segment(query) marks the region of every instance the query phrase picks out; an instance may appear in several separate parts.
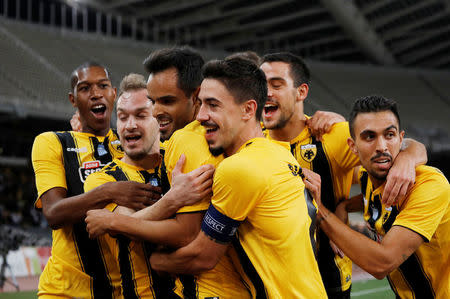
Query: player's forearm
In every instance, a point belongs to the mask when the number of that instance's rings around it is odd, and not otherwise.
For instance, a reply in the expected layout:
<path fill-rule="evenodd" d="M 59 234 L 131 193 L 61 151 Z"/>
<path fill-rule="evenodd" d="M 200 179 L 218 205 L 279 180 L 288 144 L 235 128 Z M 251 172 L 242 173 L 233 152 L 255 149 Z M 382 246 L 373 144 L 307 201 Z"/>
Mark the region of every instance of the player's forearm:
<path fill-rule="evenodd" d="M 362 211 L 364 207 L 363 200 L 363 196 L 362 194 L 358 194 L 358 195 L 352 197 L 342 202 L 345 204 L 345 210 L 348 212 L 353 212 Z"/>
<path fill-rule="evenodd" d="M 151 220 L 155 221 L 167 219 L 171 217 L 183 206 L 183 202 L 181 200 L 177 200 L 177 195 L 169 190 L 163 197 L 151 206 L 145 208 L 134 213 L 133 217 L 142 219 L 147 220 Z"/>
<path fill-rule="evenodd" d="M 82 221 L 85 217 L 88 210 L 100 208 L 104 208 L 111 201 L 104 189 L 100 187 L 76 196 L 66 197 L 66 190 L 62 188 L 54 188 L 43 194 L 41 198 L 43 205 L 43 212 L 51 229 L 56 229 Z"/>
<path fill-rule="evenodd" d="M 199 225 L 191 224 L 181 223 L 176 219 L 170 219 L 159 221 L 150 221 L 124 215 L 115 215 L 108 228 L 108 232 L 115 234 L 124 234 L 134 239 L 145 240 L 153 243 L 167 246 L 177 248 L 187 245 L 192 241 L 200 229 Z"/>
<path fill-rule="evenodd" d="M 413 139 L 409 138 L 405 138 L 403 142 L 403 148 L 401 152 L 397 155 L 404 159 L 408 159 L 412 161 L 414 161 L 415 166 L 422 165 L 423 165 L 427 163 L 427 154 L 426 147 L 421 143 Z"/>
<path fill-rule="evenodd" d="M 353 262 L 378 279 L 381 279 L 389 273 L 392 268 L 392 258 L 387 250 L 384 249 L 382 245 L 368 238 L 362 234 L 353 230 L 341 221 L 332 213 L 320 204 L 318 215 L 318 223 L 320 227 L 326 234 Z"/>
<path fill-rule="evenodd" d="M 162 271 L 175 274 L 199 274 L 214 268 L 215 264 L 216 263 L 212 263 L 212 259 L 208 259 L 202 258 L 201 251 L 197 250 L 194 246 L 190 245 L 179 249 L 172 253 L 165 253 L 159 252 L 153 253 L 150 259 L 152 269 L 158 271 Z"/>

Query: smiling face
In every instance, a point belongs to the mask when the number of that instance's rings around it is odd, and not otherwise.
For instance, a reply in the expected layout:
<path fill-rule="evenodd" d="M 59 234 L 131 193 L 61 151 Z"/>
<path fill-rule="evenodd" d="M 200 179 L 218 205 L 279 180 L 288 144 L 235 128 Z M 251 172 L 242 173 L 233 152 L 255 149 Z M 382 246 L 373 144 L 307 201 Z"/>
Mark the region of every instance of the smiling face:
<path fill-rule="evenodd" d="M 91 66 L 77 71 L 77 81 L 73 90 L 73 92 L 69 93 L 69 99 L 74 107 L 78 109 L 80 116 L 80 120 L 83 132 L 91 133 L 100 136 L 105 136 L 110 128 L 110 121 L 116 95 L 116 90 L 113 88 L 107 72 L 103 67 L 95 66 Z"/>
<path fill-rule="evenodd" d="M 161 140 L 167 140 L 177 130 L 182 128 L 195 119 L 195 115 L 197 111 L 198 106 L 196 106 L 195 93 L 188 97 L 186 95 L 178 86 L 178 71 L 173 67 L 160 72 L 150 74 L 147 84 L 147 88 L 148 94 L 153 103 L 153 115 L 159 123 L 159 128 L 161 136 Z"/>
<path fill-rule="evenodd" d="M 152 148 L 157 144 L 159 145 L 158 125 L 156 120 L 152 115 L 152 104 L 147 96 L 147 92 L 144 88 L 136 91 L 124 92 L 120 97 L 117 104 L 117 128 L 121 143 L 127 156 L 132 160 L 137 161 L 143 159 L 150 153 Z"/>
<path fill-rule="evenodd" d="M 390 110 L 387 111 L 360 113 L 355 117 L 353 128 L 355 139 L 349 138 L 348 143 L 353 152 L 358 154 L 362 165 L 368 172 L 375 185 L 381 185 L 385 180 L 389 170 L 392 166 L 400 150 L 404 134 L 404 131 L 399 131 L 399 124 L 397 118 Z"/>
<path fill-rule="evenodd" d="M 235 152 L 241 144 L 239 134 L 243 125 L 242 116 L 243 111 L 242 106 L 245 104 L 237 104 L 234 98 L 231 94 L 221 82 L 215 79 L 204 79 L 200 88 L 199 98 L 202 104 L 196 119 L 205 127 L 206 131 L 205 137 L 209 145 L 210 152 L 216 156 L 224 153 L 228 156 Z"/>
<path fill-rule="evenodd" d="M 263 111 L 263 118 L 264 126 L 269 130 L 285 128 L 295 113 L 302 114 L 304 112 L 297 109 L 301 108 L 297 104 L 299 94 L 292 77 L 289 64 L 284 62 L 265 62 L 260 67 L 264 72 L 267 78 L 268 98 Z"/>

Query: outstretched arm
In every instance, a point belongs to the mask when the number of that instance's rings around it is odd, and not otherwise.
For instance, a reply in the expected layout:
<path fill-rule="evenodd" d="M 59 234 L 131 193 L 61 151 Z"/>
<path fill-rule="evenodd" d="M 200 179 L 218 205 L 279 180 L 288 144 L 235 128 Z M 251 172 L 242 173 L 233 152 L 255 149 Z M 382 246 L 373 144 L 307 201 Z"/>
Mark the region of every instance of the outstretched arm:
<path fill-rule="evenodd" d="M 321 140 L 322 135 L 329 132 L 335 123 L 342 122 L 346 121 L 344 117 L 338 113 L 326 111 L 316 111 L 311 118 L 307 119 L 306 123 L 312 134 Z"/>

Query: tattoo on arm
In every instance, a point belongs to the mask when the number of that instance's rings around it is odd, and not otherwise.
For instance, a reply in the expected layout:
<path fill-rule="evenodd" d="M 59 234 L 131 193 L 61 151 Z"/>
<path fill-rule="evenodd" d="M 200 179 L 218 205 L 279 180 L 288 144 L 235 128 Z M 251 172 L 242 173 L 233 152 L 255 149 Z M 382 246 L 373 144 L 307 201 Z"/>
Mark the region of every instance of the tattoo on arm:
<path fill-rule="evenodd" d="M 317 227 L 319 227 L 322 221 L 323 221 L 327 218 L 328 218 L 331 213 L 330 211 L 326 211 L 323 215 L 319 215 L 318 219 L 317 220 Z"/>

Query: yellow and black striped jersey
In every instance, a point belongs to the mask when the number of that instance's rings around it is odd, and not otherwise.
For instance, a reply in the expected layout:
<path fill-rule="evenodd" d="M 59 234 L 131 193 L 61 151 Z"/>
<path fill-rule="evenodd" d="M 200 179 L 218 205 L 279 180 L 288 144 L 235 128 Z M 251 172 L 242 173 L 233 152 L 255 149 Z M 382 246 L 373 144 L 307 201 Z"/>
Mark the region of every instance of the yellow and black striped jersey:
<path fill-rule="evenodd" d="M 32 161 L 35 173 L 38 198 L 35 204 L 36 208 L 42 208 L 41 198 L 42 194 L 55 187 L 66 188 L 68 197 L 83 193 L 83 184 L 89 174 L 98 171 L 104 166 L 115 158 L 124 156 L 116 134 L 111 129 L 106 136 L 97 136 L 88 133 L 74 132 L 48 132 L 38 135 L 35 139 L 32 151 Z M 53 231 L 52 254 L 40 278 L 38 295 L 47 295 L 90 298 L 119 296 L 117 289 L 112 286 L 108 270 L 103 261 L 113 258 L 102 251 L 101 241 L 89 239 L 84 221 L 72 225 L 68 225 Z"/>
<path fill-rule="evenodd" d="M 111 254 L 115 259 L 111 261 L 114 265 L 106 265 L 113 269 L 120 269 L 120 274 L 110 276 L 120 280 L 113 281 L 113 285 L 121 285 L 124 298 L 159 298 L 163 299 L 172 297 L 175 286 L 174 281 L 169 275 L 165 278 L 160 277 L 156 272 L 151 269 L 149 262 L 149 257 L 156 247 L 155 245 L 147 242 L 133 241 L 123 235 L 119 235 L 113 238 L 108 235 L 105 235 L 99 238 L 104 239 Z M 84 188 L 86 192 L 108 182 L 123 181 L 134 181 L 142 183 L 149 183 L 155 186 L 163 186 L 160 165 L 154 169 L 146 170 L 139 167 L 127 164 L 118 159 L 114 159 L 100 171 L 89 176 L 84 184 Z M 106 207 L 110 210 L 114 210 L 117 204 L 110 204 Z"/>
<path fill-rule="evenodd" d="M 353 172 L 354 167 L 360 164 L 358 156 L 353 153 L 348 146 L 347 140 L 350 136 L 348 122 L 342 122 L 334 125 L 330 131 L 322 136 L 322 142 L 310 134 L 309 127 L 305 127 L 297 137 L 290 141 L 290 148 L 292 153 L 302 168 L 309 169 L 317 173 L 321 176 L 321 199 L 325 207 L 334 212 L 338 203 L 348 198 L 352 182 Z M 352 265 L 351 260 L 347 257 L 342 258 L 334 254 L 329 244 L 329 239 L 323 232 L 319 230 L 317 236 L 318 247 L 317 256 L 319 267 L 327 293 L 331 296 L 336 292 L 347 291 L 351 286 Z M 270 139 L 270 130 L 265 130 L 266 137 Z"/>
<path fill-rule="evenodd" d="M 408 192 L 405 198 L 396 205 L 389 208 L 382 204 L 381 199 L 385 184 L 374 189 L 366 170 L 362 168 L 359 173 L 361 188 L 364 198 L 364 218 L 375 233 L 379 242 L 392 226 L 402 226 L 422 236 L 425 242 L 404 262 L 396 269 L 387 276 L 394 293 L 401 298 L 450 298 L 450 186 L 444 175 L 435 168 L 427 166 L 417 166 L 416 171 L 416 180 L 414 185 Z"/>

